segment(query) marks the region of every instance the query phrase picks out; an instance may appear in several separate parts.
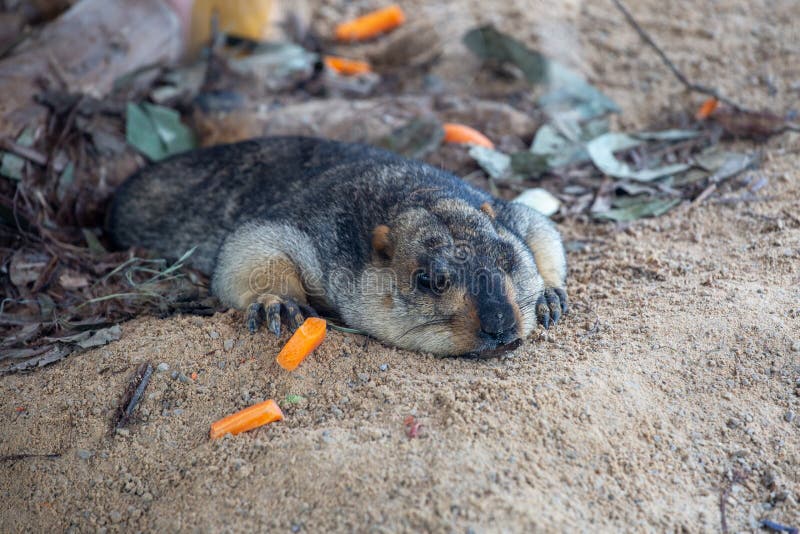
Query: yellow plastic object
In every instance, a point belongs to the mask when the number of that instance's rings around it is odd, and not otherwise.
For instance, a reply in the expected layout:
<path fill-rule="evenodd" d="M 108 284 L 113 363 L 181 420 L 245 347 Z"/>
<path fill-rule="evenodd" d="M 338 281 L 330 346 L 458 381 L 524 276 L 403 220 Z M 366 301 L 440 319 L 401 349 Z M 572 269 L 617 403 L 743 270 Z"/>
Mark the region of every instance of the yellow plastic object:
<path fill-rule="evenodd" d="M 190 39 L 190 50 L 197 51 L 210 40 L 212 15 L 216 12 L 220 31 L 230 35 L 256 40 L 261 40 L 268 31 L 273 5 L 273 0 L 195 0 L 192 15 Z"/>

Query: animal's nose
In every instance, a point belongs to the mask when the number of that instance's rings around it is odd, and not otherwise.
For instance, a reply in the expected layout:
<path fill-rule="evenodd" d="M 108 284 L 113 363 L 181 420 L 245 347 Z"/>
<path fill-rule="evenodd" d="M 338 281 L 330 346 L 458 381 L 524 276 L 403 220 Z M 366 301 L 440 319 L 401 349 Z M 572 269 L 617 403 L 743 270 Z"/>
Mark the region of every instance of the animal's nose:
<path fill-rule="evenodd" d="M 516 320 L 513 310 L 509 304 L 504 302 L 491 302 L 486 304 L 479 309 L 479 315 L 481 331 L 481 335 L 487 338 L 504 342 L 511 341 L 516 335 Z"/>

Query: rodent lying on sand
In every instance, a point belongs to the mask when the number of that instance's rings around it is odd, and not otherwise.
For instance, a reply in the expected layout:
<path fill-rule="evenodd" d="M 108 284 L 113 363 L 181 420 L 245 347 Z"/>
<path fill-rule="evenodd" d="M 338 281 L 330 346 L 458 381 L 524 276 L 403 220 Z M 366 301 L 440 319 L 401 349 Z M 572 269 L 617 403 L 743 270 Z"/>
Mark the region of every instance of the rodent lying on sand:
<path fill-rule="evenodd" d="M 125 182 L 114 197 L 108 224 L 117 246 L 142 246 L 166 257 L 178 257 L 193 246 L 198 246 L 189 263 L 212 276 L 212 290 L 224 304 L 246 311 L 247 324 L 253 333 L 266 318 L 270 330 L 279 335 L 282 322 L 293 330 L 303 322 L 303 315 L 317 313 L 338 317 L 348 325 L 398 347 L 446 355 L 498 352 L 515 346 L 539 323 L 547 327 L 567 311 L 565 288 L 566 260 L 560 236 L 550 220 L 524 205 L 503 201 L 474 188 L 448 172 L 371 147 L 303 137 L 274 137 L 192 151 L 142 169 Z"/>

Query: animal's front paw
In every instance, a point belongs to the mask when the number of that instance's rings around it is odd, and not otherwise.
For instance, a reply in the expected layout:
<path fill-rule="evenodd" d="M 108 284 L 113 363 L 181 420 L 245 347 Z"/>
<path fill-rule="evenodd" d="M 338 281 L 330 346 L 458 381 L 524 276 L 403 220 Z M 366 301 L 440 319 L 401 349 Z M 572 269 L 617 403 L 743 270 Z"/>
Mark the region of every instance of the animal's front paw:
<path fill-rule="evenodd" d="M 246 313 L 246 325 L 251 333 L 255 333 L 262 324 L 266 321 L 269 331 L 280 337 L 281 324 L 285 324 L 290 332 L 294 332 L 304 321 L 306 316 L 317 316 L 316 312 L 310 307 L 300 303 L 289 297 L 282 297 L 275 295 L 264 295 L 248 306 Z"/>
<path fill-rule="evenodd" d="M 537 301 L 536 308 L 538 322 L 547 330 L 551 325 L 555 325 L 560 318 L 567 313 L 568 309 L 567 296 L 565 292 L 562 288 L 546 288 Z"/>

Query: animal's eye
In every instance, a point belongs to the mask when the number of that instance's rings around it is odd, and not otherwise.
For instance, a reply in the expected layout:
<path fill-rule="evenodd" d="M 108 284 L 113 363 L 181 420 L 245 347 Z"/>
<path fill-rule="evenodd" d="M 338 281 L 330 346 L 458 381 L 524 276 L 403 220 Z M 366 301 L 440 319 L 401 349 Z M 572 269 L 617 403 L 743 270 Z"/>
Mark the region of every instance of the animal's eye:
<path fill-rule="evenodd" d="M 416 287 L 421 290 L 426 291 L 431 291 L 432 289 L 430 276 L 424 271 L 421 271 L 416 274 L 415 281 Z"/>

